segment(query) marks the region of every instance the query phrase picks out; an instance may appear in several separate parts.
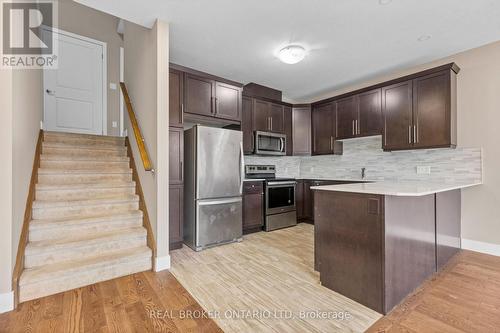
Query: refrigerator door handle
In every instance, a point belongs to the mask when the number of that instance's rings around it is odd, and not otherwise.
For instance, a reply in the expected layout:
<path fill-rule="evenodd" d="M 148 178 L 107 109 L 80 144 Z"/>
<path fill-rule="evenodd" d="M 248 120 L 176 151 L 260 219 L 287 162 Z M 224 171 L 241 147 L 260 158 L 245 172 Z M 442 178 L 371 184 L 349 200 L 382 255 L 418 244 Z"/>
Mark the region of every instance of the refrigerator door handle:
<path fill-rule="evenodd" d="M 245 174 L 244 161 L 244 155 L 243 142 L 240 142 L 240 188 L 239 192 L 241 196 L 243 192 L 243 187 Z"/>
<path fill-rule="evenodd" d="M 236 198 L 224 199 L 220 199 L 206 200 L 198 201 L 198 205 L 201 206 L 221 205 L 225 204 L 236 203 L 241 202 L 242 200 L 241 196 Z"/>

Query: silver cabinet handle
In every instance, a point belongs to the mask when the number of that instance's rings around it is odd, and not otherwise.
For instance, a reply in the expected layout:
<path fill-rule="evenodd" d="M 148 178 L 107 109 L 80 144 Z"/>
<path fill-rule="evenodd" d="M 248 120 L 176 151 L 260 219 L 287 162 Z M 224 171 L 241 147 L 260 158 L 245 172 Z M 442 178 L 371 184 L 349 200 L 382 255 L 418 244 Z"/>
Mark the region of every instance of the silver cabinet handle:
<path fill-rule="evenodd" d="M 359 120 L 356 120 L 356 131 L 359 136 L 360 133 L 359 124 Z"/>
<path fill-rule="evenodd" d="M 417 127 L 418 126 L 414 125 L 414 137 L 415 143 L 418 143 L 419 142 L 418 135 Z"/>
<path fill-rule="evenodd" d="M 352 134 L 355 135 L 355 120 L 352 120 Z"/>
<path fill-rule="evenodd" d="M 335 137 L 331 136 L 330 143 L 330 148 L 333 153 L 334 147 L 334 138 Z"/>
<path fill-rule="evenodd" d="M 243 192 L 243 188 L 245 175 L 245 168 L 244 153 L 243 142 L 240 142 L 240 194 L 244 193 Z"/>
<path fill-rule="evenodd" d="M 270 122 L 271 126 L 270 124 L 270 129 L 273 130 L 273 119 L 274 118 L 270 117 Z"/>
<path fill-rule="evenodd" d="M 412 142 L 412 133 L 411 135 L 412 131 L 411 127 L 413 126 L 409 126 L 408 133 L 408 143 L 411 144 Z"/>

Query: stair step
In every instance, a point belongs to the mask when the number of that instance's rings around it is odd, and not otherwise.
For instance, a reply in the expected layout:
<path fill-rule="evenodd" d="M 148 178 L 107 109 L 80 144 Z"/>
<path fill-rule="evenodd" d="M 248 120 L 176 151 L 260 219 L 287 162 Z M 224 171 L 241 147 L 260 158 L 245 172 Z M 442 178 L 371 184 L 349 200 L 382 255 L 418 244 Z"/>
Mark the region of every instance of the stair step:
<path fill-rule="evenodd" d="M 152 251 L 146 246 L 133 249 L 129 249 L 117 252 L 110 255 L 105 255 L 97 257 L 43 266 L 24 270 L 19 281 L 19 292 L 20 302 L 24 302 L 30 300 L 77 288 L 126 275 L 148 270 L 152 269 Z"/>
<path fill-rule="evenodd" d="M 44 201 L 34 200 L 32 208 L 32 218 L 35 219 L 62 218 L 68 218 L 78 216 L 89 216 L 109 215 L 126 211 L 135 210 L 139 209 L 139 197 L 136 195 L 125 195 L 125 196 L 113 198 L 85 200 L 53 201 Z"/>
<path fill-rule="evenodd" d="M 96 161 L 101 162 L 125 162 L 129 163 L 129 157 L 125 156 L 108 156 L 106 155 L 93 157 L 85 156 L 70 156 L 63 154 L 43 154 L 39 156 L 41 161 L 67 161 L 90 162 Z"/>
<path fill-rule="evenodd" d="M 105 151 L 127 151 L 127 147 L 122 145 L 105 145 L 101 146 L 83 145 L 65 143 L 47 142 L 43 142 L 42 147 L 44 149 L 59 149 L 57 148 L 64 149 L 80 150 Z"/>
<path fill-rule="evenodd" d="M 25 268 L 31 268 L 74 260 L 95 257 L 103 253 L 110 254 L 123 250 L 147 245 L 146 236 L 147 234 L 146 229 L 141 226 L 115 231 L 102 232 L 90 235 L 77 235 L 68 236 L 61 233 L 60 235 L 64 235 L 64 238 L 55 239 L 33 242 L 29 242 L 25 251 Z"/>
<path fill-rule="evenodd" d="M 39 168 L 38 171 L 38 175 L 56 175 L 79 174 L 132 174 L 132 170 L 128 166 L 125 168 L 117 168 L 116 170 L 90 169 L 61 169 Z"/>
<path fill-rule="evenodd" d="M 56 185 L 40 184 L 36 185 L 35 199 L 40 201 L 61 200 L 72 200 L 101 199 L 116 197 L 122 195 L 131 195 L 136 193 L 135 182 L 124 182 L 122 183 L 105 183 L 83 184 L 74 184 Z"/>
<path fill-rule="evenodd" d="M 46 159 L 40 161 L 40 167 L 44 169 L 55 169 L 59 170 L 64 169 L 77 170 L 75 169 L 85 170 L 89 169 L 112 170 L 123 170 L 130 169 L 129 161 L 114 161 L 92 160 L 44 160 Z"/>
<path fill-rule="evenodd" d="M 133 210 L 119 214 L 98 216 L 81 218 L 65 219 L 48 219 L 32 220 L 29 225 L 29 242 L 35 241 L 50 240 L 59 238 L 61 234 L 68 237 L 90 235 L 100 232 L 115 231 L 115 232 L 132 227 L 142 226 L 143 222 L 143 213 L 139 210 Z"/>
<path fill-rule="evenodd" d="M 127 150 L 125 146 L 121 147 L 106 148 L 104 147 L 95 148 L 86 146 L 57 145 L 48 144 L 44 143 L 42 147 L 42 153 L 43 155 L 47 154 L 48 155 L 52 154 L 72 156 L 81 156 L 94 157 L 110 156 L 127 157 Z"/>
<path fill-rule="evenodd" d="M 115 140 L 109 140 L 105 138 L 100 137 L 94 138 L 93 137 L 87 138 L 67 136 L 64 137 L 58 136 L 55 137 L 53 136 L 44 137 L 43 143 L 47 143 L 64 144 L 96 147 L 103 146 L 125 146 L 125 139 L 118 138 Z"/>
<path fill-rule="evenodd" d="M 45 131 L 43 136 L 44 141 L 54 142 L 58 142 L 58 140 L 76 140 L 74 139 L 89 140 L 102 141 L 109 142 L 122 143 L 126 142 L 124 137 L 111 136 L 97 135 L 81 134 L 73 133 L 55 132 Z"/>
<path fill-rule="evenodd" d="M 38 182 L 40 184 L 78 184 L 118 182 L 132 182 L 132 173 L 131 169 L 126 172 L 118 172 L 102 171 L 96 172 L 96 170 L 87 170 L 84 172 L 67 172 L 62 173 L 44 172 L 49 169 L 39 169 Z"/>

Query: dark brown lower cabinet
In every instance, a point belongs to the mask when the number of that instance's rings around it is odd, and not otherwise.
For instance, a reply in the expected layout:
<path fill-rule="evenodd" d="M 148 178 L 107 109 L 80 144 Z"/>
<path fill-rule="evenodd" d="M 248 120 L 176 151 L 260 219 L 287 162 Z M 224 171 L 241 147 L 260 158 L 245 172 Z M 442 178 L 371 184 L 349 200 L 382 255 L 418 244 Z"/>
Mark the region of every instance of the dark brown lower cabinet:
<path fill-rule="evenodd" d="M 183 185 L 170 185 L 169 190 L 169 244 L 170 250 L 178 249 L 182 247 L 183 241 Z"/>
<path fill-rule="evenodd" d="M 323 285 L 380 313 L 386 314 L 447 262 L 458 249 L 457 243 L 449 248 L 444 247 L 445 237 L 452 234 L 457 240 L 459 236 L 460 220 L 459 191 L 413 197 L 404 197 L 325 191 L 314 191 L 315 213 L 315 267 L 320 271 L 320 280 Z"/>
<path fill-rule="evenodd" d="M 250 182 L 245 182 L 243 188 L 243 234 L 247 234 L 255 232 L 261 231 L 264 225 L 264 185 L 262 181 L 254 181 Z"/>

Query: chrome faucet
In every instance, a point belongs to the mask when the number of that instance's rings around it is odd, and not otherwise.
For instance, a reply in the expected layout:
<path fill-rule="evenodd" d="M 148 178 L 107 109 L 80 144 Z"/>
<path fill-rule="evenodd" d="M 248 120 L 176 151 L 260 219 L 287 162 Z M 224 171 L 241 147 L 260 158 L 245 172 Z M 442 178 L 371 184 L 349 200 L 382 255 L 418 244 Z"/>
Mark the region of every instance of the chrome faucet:
<path fill-rule="evenodd" d="M 362 168 L 361 169 L 361 178 L 364 179 L 365 179 L 366 173 L 366 168 L 364 167 Z"/>

